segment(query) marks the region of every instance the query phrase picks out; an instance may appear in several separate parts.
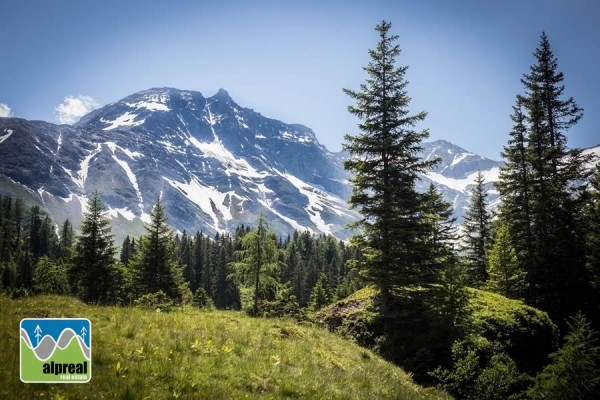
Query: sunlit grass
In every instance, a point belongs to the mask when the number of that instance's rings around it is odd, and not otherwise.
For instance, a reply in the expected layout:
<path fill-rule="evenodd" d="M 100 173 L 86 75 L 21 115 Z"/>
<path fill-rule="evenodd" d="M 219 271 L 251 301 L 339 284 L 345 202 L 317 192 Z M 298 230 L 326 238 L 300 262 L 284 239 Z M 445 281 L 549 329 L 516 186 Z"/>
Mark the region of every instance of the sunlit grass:
<path fill-rule="evenodd" d="M 2 346 L 0 377 L 0 399 L 64 398 L 71 399 L 100 398 L 142 399 L 181 398 L 185 399 L 294 398 L 345 399 L 402 399 L 445 398 L 440 392 L 415 385 L 407 374 L 368 351 L 320 328 L 287 320 L 251 318 L 242 313 L 230 311 L 203 311 L 190 308 L 169 313 L 130 308 L 89 306 L 69 297 L 47 296 L 13 300 L 0 296 L 0 342 Z M 92 321 L 92 381 L 87 384 L 23 384 L 19 378 L 19 321 L 26 317 L 86 317 Z"/>

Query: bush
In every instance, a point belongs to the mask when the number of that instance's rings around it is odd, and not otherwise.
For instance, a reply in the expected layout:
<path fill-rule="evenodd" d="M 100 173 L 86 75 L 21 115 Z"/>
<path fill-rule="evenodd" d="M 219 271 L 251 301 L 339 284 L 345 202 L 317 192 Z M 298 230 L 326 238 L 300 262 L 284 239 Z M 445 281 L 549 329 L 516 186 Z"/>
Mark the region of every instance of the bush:
<path fill-rule="evenodd" d="M 174 304 L 171 298 L 170 298 L 161 290 L 154 293 L 144 295 L 135 300 L 134 301 L 134 305 L 138 307 L 151 309 L 155 309 L 158 311 L 165 312 L 172 311 L 174 307 Z"/>
<path fill-rule="evenodd" d="M 265 300 L 260 302 L 259 309 L 263 316 L 271 318 L 286 317 L 294 318 L 300 320 L 304 318 L 304 314 L 289 284 L 285 284 L 278 289 L 275 295 L 275 299 L 272 301 Z"/>
<path fill-rule="evenodd" d="M 461 399 L 470 400 L 493 400 L 518 399 L 523 398 L 525 389 L 530 385 L 531 379 L 526 375 L 521 373 L 512 359 L 501 350 L 503 346 L 497 343 L 490 342 L 484 337 L 473 335 L 455 343 L 452 348 L 452 369 L 443 369 L 439 367 L 429 374 L 439 380 L 443 388 L 451 392 Z"/>
<path fill-rule="evenodd" d="M 213 301 L 205 290 L 201 287 L 199 287 L 194 294 L 192 302 L 193 305 L 200 308 L 209 310 L 213 310 L 215 307 Z"/>

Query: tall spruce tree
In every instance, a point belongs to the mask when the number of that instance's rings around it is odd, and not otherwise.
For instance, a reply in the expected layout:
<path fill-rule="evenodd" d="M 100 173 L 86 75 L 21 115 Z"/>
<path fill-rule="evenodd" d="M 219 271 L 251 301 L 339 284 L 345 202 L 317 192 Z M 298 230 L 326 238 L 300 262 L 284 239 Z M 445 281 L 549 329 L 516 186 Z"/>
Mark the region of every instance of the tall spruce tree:
<path fill-rule="evenodd" d="M 418 174 L 427 171 L 435 161 L 421 161 L 418 155 L 421 149 L 420 143 L 428 137 L 428 131 L 415 131 L 415 125 L 424 120 L 427 114 L 423 112 L 411 115 L 409 111 L 410 99 L 406 90 L 408 82 L 404 77 L 408 66 L 397 66 L 396 62 L 401 51 L 396 42 L 399 36 L 390 34 L 391 23 L 383 21 L 375 27 L 380 37 L 377 47 L 369 52 L 371 60 L 364 69 L 368 76 L 365 83 L 360 85 L 360 91 L 344 89 L 345 93 L 356 101 L 356 105 L 348 107 L 349 112 L 360 119 L 360 134 L 345 136 L 344 148 L 351 156 L 343 166 L 354 174 L 351 180 L 353 191 L 349 202 L 352 207 L 358 209 L 362 218 L 352 226 L 362 231 L 353 238 L 353 242 L 364 250 L 365 261 L 357 264 L 367 279 L 378 286 L 381 296 L 381 306 L 384 311 L 387 306 L 391 288 L 397 285 L 415 284 L 422 281 L 423 255 L 427 253 L 423 240 L 427 230 L 421 210 L 422 197 L 415 189 Z"/>
<path fill-rule="evenodd" d="M 106 216 L 104 207 L 96 190 L 88 202 L 83 222 L 80 227 L 81 234 L 76 236 L 73 256 L 71 260 L 71 279 L 74 285 L 75 293 L 86 302 L 108 302 L 107 294 L 112 291 L 114 282 L 114 267 L 116 250 L 109 221 Z"/>
<path fill-rule="evenodd" d="M 483 174 L 479 171 L 475 179 L 475 185 L 472 191 L 469 207 L 465 215 L 462 226 L 463 230 L 462 238 L 463 244 L 463 254 L 467 270 L 467 282 L 474 287 L 479 287 L 483 285 L 487 279 L 487 253 L 491 244 L 491 215 L 488 209 L 488 204 L 487 200 L 488 192 L 484 185 L 485 181 Z"/>
<path fill-rule="evenodd" d="M 69 259 L 71 254 L 71 249 L 73 245 L 75 239 L 75 235 L 72 224 L 67 218 L 61 227 L 60 232 L 57 254 L 58 258 Z"/>
<path fill-rule="evenodd" d="M 171 299 L 180 301 L 181 297 L 183 280 L 182 275 L 182 269 L 176 259 L 176 245 L 172 229 L 168 225 L 164 208 L 159 196 L 154 204 L 150 217 L 150 223 L 145 226 L 147 233 L 140 238 L 137 251 L 133 259 L 130 259 L 130 266 L 133 272 L 133 283 L 136 295 L 151 294 L 161 291 Z"/>
<path fill-rule="evenodd" d="M 580 222 L 582 218 L 584 183 L 589 175 L 585 157 L 580 149 L 569 150 L 567 146 L 566 133 L 583 115 L 573 98 L 564 98 L 563 74 L 557 71 L 558 65 L 546 35 L 542 34 L 539 46 L 534 53 L 535 63 L 522 80 L 526 91 L 518 97 L 519 114 L 514 117 L 515 124 L 506 153 L 510 157 L 500 177 L 498 188 L 504 201 L 501 218 L 507 223 L 519 260 L 526 268 L 529 285 L 527 298 L 530 302 L 548 312 L 559 321 L 585 307 L 589 299 L 589 286 L 585 266 L 585 254 L 584 235 Z"/>
<path fill-rule="evenodd" d="M 528 131 L 525 112 L 523 103 L 518 97 L 511 116 L 514 124 L 510 134 L 510 138 L 502 153 L 506 163 L 501 167 L 499 179 L 495 184 L 500 194 L 502 201 L 500 208 L 500 216 L 506 223 L 520 264 L 528 270 L 532 268 L 533 262 L 533 232 L 531 167 L 527 161 L 528 145 L 527 139 Z"/>

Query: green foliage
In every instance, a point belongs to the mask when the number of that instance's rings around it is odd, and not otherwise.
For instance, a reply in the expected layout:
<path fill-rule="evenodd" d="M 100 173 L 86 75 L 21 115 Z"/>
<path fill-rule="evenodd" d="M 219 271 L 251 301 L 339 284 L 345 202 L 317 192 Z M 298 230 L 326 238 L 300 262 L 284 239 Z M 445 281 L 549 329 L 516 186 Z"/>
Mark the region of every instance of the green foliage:
<path fill-rule="evenodd" d="M 172 230 L 167 224 L 167 217 L 159 197 L 154 204 L 150 217 L 151 221 L 146 227 L 147 233 L 139 239 L 137 253 L 134 258 L 129 260 L 130 267 L 133 272 L 133 287 L 136 297 L 153 293 L 162 292 L 174 301 L 181 303 L 183 299 L 181 289 L 183 282 L 181 268 L 176 259 L 176 247 Z"/>
<path fill-rule="evenodd" d="M 439 380 L 443 388 L 454 394 L 460 399 L 471 400 L 500 400 L 524 398 L 523 391 L 528 385 L 530 381 L 528 377 L 520 372 L 515 363 L 508 355 L 502 352 L 501 346 L 482 337 L 470 336 L 465 339 L 456 342 L 452 347 L 452 369 L 443 369 L 439 367 L 430 374 Z"/>
<path fill-rule="evenodd" d="M 487 281 L 487 253 L 492 242 L 491 227 L 491 214 L 488 209 L 487 197 L 488 193 L 484 185 L 485 181 L 482 173 L 479 171 L 475 179 L 475 185 L 472 192 L 469 207 L 465 213 L 464 220 L 462 224 L 463 230 L 462 238 L 463 242 L 464 261 L 468 269 L 468 273 L 467 277 L 469 286 L 480 287 Z"/>
<path fill-rule="evenodd" d="M 80 229 L 81 233 L 76 238 L 73 255 L 71 259 L 70 279 L 72 283 L 71 287 L 78 296 L 85 301 L 92 302 L 107 303 L 111 301 L 107 298 L 107 294 L 120 282 L 113 281 L 114 259 L 116 251 L 109 221 L 106 216 L 104 207 L 96 191 L 89 201 Z"/>
<path fill-rule="evenodd" d="M 330 303 L 332 297 L 328 285 L 327 280 L 327 276 L 323 273 L 321 273 L 317 282 L 315 286 L 311 292 L 310 299 L 310 306 L 313 310 L 317 310 Z"/>
<path fill-rule="evenodd" d="M 489 254 L 489 263 L 488 273 L 489 279 L 486 286 L 489 290 L 510 298 L 523 298 L 527 286 L 526 273 L 518 262 L 517 255 L 512 243 L 507 225 L 503 224 L 498 229 L 496 233 L 494 243 Z"/>
<path fill-rule="evenodd" d="M 65 265 L 57 264 L 46 255 L 40 257 L 35 267 L 33 278 L 35 291 L 47 294 L 69 294 L 69 286 L 67 269 Z"/>
<path fill-rule="evenodd" d="M 588 197 L 584 210 L 582 223 L 586 228 L 586 265 L 589 272 L 592 285 L 597 295 L 600 293 L 600 162 L 596 166 L 595 172 L 590 182 L 591 186 L 589 193 L 587 193 Z"/>
<path fill-rule="evenodd" d="M 565 338 L 565 343 L 556 351 L 549 355 L 551 363 L 545 367 L 541 373 L 537 375 L 534 386 L 527 392 L 532 399 L 570 400 L 596 399 L 600 397 L 600 347 L 598 343 L 597 333 L 592 329 L 590 324 L 581 313 L 572 318 L 568 326 L 569 330 Z"/>
<path fill-rule="evenodd" d="M 549 312 L 560 321 L 590 304 L 591 295 L 585 262 L 584 224 L 581 216 L 585 196 L 580 195 L 585 189 L 585 183 L 590 173 L 587 166 L 591 158 L 583 155 L 581 149 L 568 149 L 566 134 L 580 119 L 583 113 L 574 100 L 564 96 L 563 73 L 559 72 L 557 60 L 552 51 L 547 36 L 543 33 L 538 47 L 534 52 L 535 62 L 523 77 L 524 93 L 518 96 L 512 119 L 515 123 L 508 143 L 503 154 L 506 160 L 497 185 L 503 203 L 499 218 L 507 224 L 520 267 L 527 272 L 528 287 L 526 297 L 530 303 Z"/>
<path fill-rule="evenodd" d="M 425 119 L 426 112 L 409 115 L 409 98 L 406 91 L 407 82 L 405 78 L 406 66 L 395 66 L 401 49 L 396 43 L 398 36 L 390 34 L 391 24 L 383 20 L 376 28 L 380 39 L 375 49 L 369 51 L 371 59 L 364 69 L 369 76 L 358 92 L 344 88 L 345 93 L 357 103 L 349 108 L 349 112 L 361 120 L 359 127 L 361 133 L 354 136 L 346 134 L 344 148 L 351 156 L 343 166 L 353 174 L 351 180 L 353 191 L 349 201 L 351 206 L 358 209 L 362 217 L 353 227 L 361 229 L 360 233 L 353 237 L 353 242 L 363 251 L 364 259 L 357 263 L 367 280 L 376 284 L 382 293 L 382 308 L 386 308 L 391 286 L 421 282 L 423 273 L 427 273 L 427 248 L 423 239 L 427 234 L 426 222 L 422 215 L 422 196 L 414 190 L 419 174 L 426 171 L 436 162 L 419 160 L 420 142 L 428 137 L 428 131 L 414 131 L 414 126 Z"/>
<path fill-rule="evenodd" d="M 173 299 L 166 294 L 162 291 L 157 291 L 159 292 L 145 294 L 141 296 L 134 300 L 133 304 L 138 307 L 150 309 L 155 310 L 158 312 L 166 312 L 174 310 L 174 304 Z"/>
<path fill-rule="evenodd" d="M 445 316 L 440 314 L 442 305 L 435 306 L 440 298 L 436 288 L 414 288 L 395 291 L 392 304 L 394 312 L 383 315 L 376 311 L 377 290 L 370 285 L 348 297 L 320 310 L 314 314 L 314 319 L 331 330 L 352 338 L 362 345 L 376 350 L 379 354 L 412 372 L 419 382 L 434 383 L 428 372 L 435 369 L 453 371 L 456 360 L 466 358 L 460 363 L 468 363 L 468 350 L 478 351 L 479 346 L 486 349 L 486 357 L 480 357 L 477 365 L 472 368 L 479 374 L 493 365 L 488 365 L 493 355 L 503 354 L 512 360 L 520 373 L 535 375 L 545 365 L 547 355 L 556 348 L 557 329 L 546 313 L 529 306 L 518 300 L 512 300 L 497 294 L 469 288 L 465 289 L 468 303 L 460 308 L 469 311 L 462 325 L 457 323 L 452 330 Z M 454 342 L 462 342 L 470 337 L 466 351 L 453 356 L 452 350 Z M 497 370 L 509 367 L 500 365 L 502 358 L 498 360 Z M 495 374 L 490 370 L 486 374 Z M 478 375 L 469 382 L 474 382 Z"/>
<path fill-rule="evenodd" d="M 499 345 L 503 351 L 515 361 L 520 371 L 532 375 L 538 372 L 546 362 L 547 354 L 554 350 L 558 337 L 557 328 L 550 318 L 547 313 L 527 305 L 523 301 L 510 299 L 498 294 L 475 289 L 469 289 L 470 297 L 470 308 L 472 312 L 473 324 L 473 332 L 491 342 Z"/>
<path fill-rule="evenodd" d="M 259 315 L 259 303 L 264 300 L 273 300 L 280 284 L 279 280 L 280 266 L 279 258 L 280 254 L 274 234 L 269 232 L 263 215 L 261 214 L 257 228 L 247 233 L 242 237 L 240 242 L 241 250 L 236 252 L 239 261 L 231 263 L 234 271 L 230 276 L 242 285 L 253 288 L 253 304 L 252 311 L 254 315 Z"/>
<path fill-rule="evenodd" d="M 214 309 L 214 304 L 212 300 L 208 295 L 205 290 L 201 287 L 199 287 L 194 294 L 193 300 L 192 303 L 193 305 L 203 309 L 207 309 L 210 310 Z"/>
<path fill-rule="evenodd" d="M 304 312 L 301 308 L 289 284 L 285 284 L 278 287 L 274 300 L 265 300 L 261 301 L 259 309 L 260 309 L 264 317 L 273 318 L 277 318 L 286 317 L 300 320 L 304 319 Z"/>

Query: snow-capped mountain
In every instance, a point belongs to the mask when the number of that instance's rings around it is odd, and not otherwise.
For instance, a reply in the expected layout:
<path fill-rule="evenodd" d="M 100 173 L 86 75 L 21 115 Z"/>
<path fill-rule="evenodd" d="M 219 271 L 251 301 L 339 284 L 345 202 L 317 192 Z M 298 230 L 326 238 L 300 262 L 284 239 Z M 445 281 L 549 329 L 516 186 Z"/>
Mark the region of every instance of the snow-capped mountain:
<path fill-rule="evenodd" d="M 462 223 L 462 217 L 468 207 L 470 196 L 475 185 L 474 182 L 478 172 L 482 173 L 488 193 L 488 203 L 492 209 L 496 208 L 499 202 L 499 194 L 493 184 L 499 177 L 500 168 L 504 162 L 491 160 L 472 153 L 444 140 L 424 143 L 422 157 L 427 160 L 439 158 L 440 162 L 430 172 L 423 176 L 418 185 L 418 190 L 425 191 L 430 184 L 434 183 L 454 209 L 453 216 L 458 224 Z"/>
<path fill-rule="evenodd" d="M 344 226 L 357 218 L 357 214 L 349 210 L 346 201 L 350 194 L 349 175 L 342 167 L 343 153 L 332 153 L 319 144 L 313 132 L 305 126 L 280 122 L 238 105 L 223 89 L 208 99 L 198 92 L 164 88 L 158 88 L 140 92 L 96 110 L 85 116 L 74 126 L 11 118 L 0 118 L 0 193 L 20 196 L 48 211 L 58 224 L 68 217 L 77 227 L 88 199 L 96 189 L 108 210 L 118 242 L 125 234 L 140 235 L 156 198 L 161 196 L 171 225 L 179 231 L 213 233 L 235 229 L 241 223 L 254 225 L 260 213 L 264 212 L 272 230 L 284 235 L 296 229 L 332 234 L 344 240 L 351 234 Z M 419 188 L 423 190 L 433 181 L 454 206 L 458 224 L 466 207 L 476 173 L 482 171 L 490 188 L 490 202 L 497 202 L 497 194 L 491 183 L 497 179 L 501 162 L 483 158 L 445 141 L 423 143 L 423 158 L 441 157 L 442 162 L 423 178 Z"/>
<path fill-rule="evenodd" d="M 74 126 L 56 125 L 43 122 L 9 118 L 0 119 L 0 191 L 26 197 L 49 211 L 59 223 L 66 217 L 77 223 L 87 200 L 96 189 L 113 219 L 113 229 L 139 235 L 157 197 L 161 195 L 171 225 L 180 231 L 213 233 L 234 229 L 241 223 L 254 225 L 260 212 L 264 212 L 273 230 L 282 234 L 298 229 L 331 234 L 344 238 L 348 236 L 345 225 L 356 218 L 356 214 L 348 210 L 345 200 L 349 196 L 348 177 L 337 157 L 319 144 L 311 130 L 301 125 L 283 123 L 237 105 L 223 89 L 209 99 L 196 92 L 161 88 L 143 91 L 94 111 L 84 117 Z"/>

